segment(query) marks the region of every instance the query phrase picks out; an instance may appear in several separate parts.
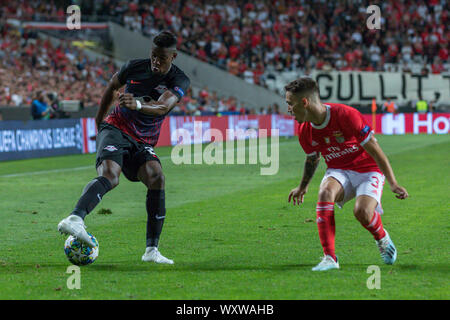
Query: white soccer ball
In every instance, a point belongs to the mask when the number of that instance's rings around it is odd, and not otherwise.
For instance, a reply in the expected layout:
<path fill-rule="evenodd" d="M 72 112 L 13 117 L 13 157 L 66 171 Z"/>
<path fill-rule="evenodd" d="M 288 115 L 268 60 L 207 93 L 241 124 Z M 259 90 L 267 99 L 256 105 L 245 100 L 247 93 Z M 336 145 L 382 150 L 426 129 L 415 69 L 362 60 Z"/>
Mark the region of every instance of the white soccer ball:
<path fill-rule="evenodd" d="M 98 256 L 99 250 L 99 245 L 97 240 L 92 234 L 88 233 L 93 242 L 97 245 L 92 248 L 86 245 L 73 236 L 69 236 L 65 242 L 64 251 L 68 259 L 72 264 L 80 266 L 92 264 L 96 260 Z"/>

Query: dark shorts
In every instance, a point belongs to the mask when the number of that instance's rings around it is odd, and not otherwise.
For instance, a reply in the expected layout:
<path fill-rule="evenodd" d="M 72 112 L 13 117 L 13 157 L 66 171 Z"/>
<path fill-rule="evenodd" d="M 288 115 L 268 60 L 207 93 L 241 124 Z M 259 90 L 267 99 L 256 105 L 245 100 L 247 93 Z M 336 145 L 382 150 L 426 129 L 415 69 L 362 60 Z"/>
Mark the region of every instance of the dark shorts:
<path fill-rule="evenodd" d="M 126 178 L 131 181 L 139 181 L 137 176 L 139 168 L 148 161 L 157 161 L 161 164 L 158 157 L 154 151 L 152 146 L 148 144 L 138 142 L 117 128 L 109 124 L 101 123 L 96 140 L 97 153 L 96 160 L 96 168 L 101 164 L 103 160 L 112 160 L 118 164 L 119 164 Z"/>

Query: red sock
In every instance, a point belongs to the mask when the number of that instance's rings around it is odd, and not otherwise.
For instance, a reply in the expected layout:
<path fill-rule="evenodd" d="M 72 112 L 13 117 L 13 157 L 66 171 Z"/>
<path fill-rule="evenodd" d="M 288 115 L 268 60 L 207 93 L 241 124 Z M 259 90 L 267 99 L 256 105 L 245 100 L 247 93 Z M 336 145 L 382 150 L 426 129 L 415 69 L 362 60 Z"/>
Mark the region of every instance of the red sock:
<path fill-rule="evenodd" d="M 375 240 L 379 240 L 383 238 L 386 234 L 382 224 L 381 215 L 376 211 L 375 211 L 370 223 L 366 226 L 363 225 L 364 229 L 365 228 L 374 236 Z"/>
<path fill-rule="evenodd" d="M 335 251 L 335 230 L 334 207 L 334 202 L 318 202 L 316 208 L 317 220 L 316 220 L 318 228 L 320 240 L 322 245 L 323 249 L 325 255 L 329 255 L 336 260 Z"/>

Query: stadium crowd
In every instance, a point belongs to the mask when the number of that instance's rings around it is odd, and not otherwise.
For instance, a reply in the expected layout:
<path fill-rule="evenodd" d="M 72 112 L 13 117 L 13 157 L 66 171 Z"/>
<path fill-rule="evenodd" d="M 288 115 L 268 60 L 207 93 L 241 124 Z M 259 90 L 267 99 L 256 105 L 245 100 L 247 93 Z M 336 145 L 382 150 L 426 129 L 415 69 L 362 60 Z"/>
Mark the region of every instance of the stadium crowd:
<path fill-rule="evenodd" d="M 437 74 L 445 71 L 444 63 L 449 63 L 448 47 L 450 38 L 448 18 L 449 2 L 444 0 L 416 1 L 407 0 L 395 1 L 386 1 L 381 4 L 381 30 L 371 30 L 366 27 L 368 1 L 347 1 L 249 0 L 167 1 L 135 1 L 128 3 L 122 1 L 104 0 L 98 10 L 100 14 L 121 16 L 125 25 L 131 29 L 151 36 L 165 28 L 179 34 L 179 47 L 184 51 L 202 60 L 211 62 L 252 83 L 259 84 L 270 71 L 293 71 L 298 70 L 308 73 L 310 69 L 331 70 L 393 71 L 392 64 L 399 66 L 408 73 L 411 62 L 422 64 L 429 72 Z"/>
<path fill-rule="evenodd" d="M 84 15 L 108 16 L 120 19 L 124 25 L 133 30 L 151 36 L 166 28 L 179 35 L 179 49 L 202 60 L 212 63 L 249 82 L 264 85 L 265 80 L 272 72 L 295 71 L 308 74 L 311 69 L 328 70 L 342 70 L 389 71 L 393 64 L 401 67 L 404 72 L 410 71 L 409 65 L 413 62 L 423 64 L 422 73 L 437 73 L 447 72 L 445 64 L 449 62 L 448 48 L 450 36 L 448 18 L 449 3 L 445 0 L 415 1 L 410 0 L 386 1 L 381 4 L 381 20 L 382 30 L 371 30 L 366 27 L 368 1 L 253 0 L 238 0 L 142 1 L 105 0 L 93 1 L 78 0 Z M 86 106 L 98 104 L 102 90 L 116 67 L 110 60 L 89 60 L 81 50 L 66 41 L 56 48 L 48 41 L 36 38 L 32 32 L 11 30 L 6 27 L 5 17 L 37 20 L 64 19 L 64 8 L 73 2 L 53 0 L 47 2 L 22 0 L 16 3 L 0 0 L 0 9 L 2 14 L 0 48 L 0 105 L 30 103 L 38 83 L 46 90 L 57 93 L 60 98 L 82 100 Z M 185 97 L 178 111 L 190 114 L 212 110 L 252 112 L 231 97 L 215 97 L 216 93 L 209 92 L 206 100 L 200 91 L 198 95 L 190 94 Z M 264 112 L 274 112 L 271 106 Z M 194 109 L 194 105 L 200 102 L 200 106 Z"/>
<path fill-rule="evenodd" d="M 89 59 L 82 50 L 68 42 L 63 41 L 57 46 L 47 39 L 40 39 L 35 32 L 11 27 L 3 19 L 0 23 L 0 32 L 1 36 L 0 43 L 0 105 L 30 105 L 39 90 L 66 100 L 80 100 L 85 106 L 98 105 L 103 90 L 112 73 L 116 68 L 111 60 L 95 60 Z"/>
<path fill-rule="evenodd" d="M 47 39 L 40 39 L 33 30 L 19 29 L 9 26 L 4 19 L 0 19 L 0 106 L 10 106 L 33 105 L 39 101 L 50 108 L 45 117 L 33 117 L 37 119 L 55 117 L 59 101 L 66 100 L 80 100 L 82 107 L 93 107 L 98 106 L 105 87 L 112 75 L 121 66 L 116 66 L 112 60 L 106 59 L 89 59 L 80 47 L 75 46 L 69 41 L 63 41 L 57 46 Z M 256 111 L 248 108 L 234 97 L 219 97 L 216 92 L 211 92 L 206 87 L 194 94 L 191 88 L 172 114 L 187 115 L 237 113 L 243 114 L 256 113 L 266 114 L 280 111 L 271 105 Z"/>
<path fill-rule="evenodd" d="M 202 60 L 210 62 L 250 81 L 259 83 L 261 77 L 267 69 L 276 71 L 322 69 L 383 71 L 393 63 L 406 67 L 411 61 L 426 64 L 430 72 L 439 73 L 444 72 L 444 63 L 448 63 L 448 53 L 450 36 L 448 18 L 450 3 L 445 0 L 389 0 L 381 3 L 381 30 L 371 30 L 366 27 L 367 7 L 372 4 L 369 0 L 353 1 L 269 0 L 212 0 L 166 1 L 162 0 L 146 1 L 100 0 L 96 2 L 81 0 L 75 2 L 80 4 L 84 15 L 108 16 L 118 18 L 129 28 L 147 35 L 153 35 L 164 29 L 168 29 L 179 35 L 179 47 L 184 51 Z M 33 6 L 33 2 L 22 0 L 18 6 L 9 4 L 5 0 L 1 0 L 5 5 L 7 14 L 36 19 L 51 18 L 65 18 L 62 6 L 71 2 L 54 0 Z"/>
<path fill-rule="evenodd" d="M 208 115 L 243 114 L 257 114 L 261 115 L 270 114 L 281 114 L 280 108 L 277 103 L 256 109 L 249 107 L 243 102 L 232 96 L 226 97 L 227 96 L 219 97 L 216 91 L 210 91 L 206 85 L 195 95 L 193 94 L 192 89 L 189 89 L 187 94 L 183 97 L 178 106 L 175 107 L 172 113 L 174 115 Z"/>

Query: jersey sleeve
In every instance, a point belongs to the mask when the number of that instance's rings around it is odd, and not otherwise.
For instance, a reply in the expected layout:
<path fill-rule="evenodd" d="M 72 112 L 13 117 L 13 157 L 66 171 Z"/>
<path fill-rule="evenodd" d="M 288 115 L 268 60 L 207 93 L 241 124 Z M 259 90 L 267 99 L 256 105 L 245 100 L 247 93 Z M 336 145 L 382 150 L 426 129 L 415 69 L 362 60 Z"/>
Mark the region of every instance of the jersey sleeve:
<path fill-rule="evenodd" d="M 371 127 L 358 110 L 355 109 L 347 113 L 347 119 L 346 123 L 350 124 L 348 128 L 350 130 L 350 134 L 355 137 L 358 143 L 362 146 L 369 141 L 369 140 L 374 133 Z"/>
<path fill-rule="evenodd" d="M 174 94 L 178 97 L 178 101 L 180 101 L 185 94 L 189 88 L 190 84 L 190 80 L 186 75 L 182 74 L 177 74 L 172 80 L 170 85 L 168 89 Z"/>
<path fill-rule="evenodd" d="M 311 137 L 307 133 L 302 127 L 299 127 L 298 134 L 299 142 L 302 148 L 306 154 L 307 156 L 318 155 L 319 153 L 318 148 L 313 146 Z"/>
<path fill-rule="evenodd" d="M 126 81 L 129 73 L 130 67 L 130 61 L 128 61 L 122 66 L 118 73 L 118 79 L 121 85 L 122 83 L 122 85 L 126 84 Z"/>

